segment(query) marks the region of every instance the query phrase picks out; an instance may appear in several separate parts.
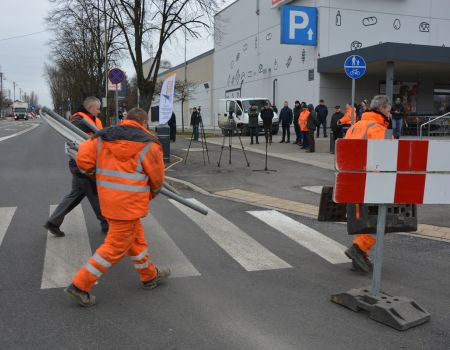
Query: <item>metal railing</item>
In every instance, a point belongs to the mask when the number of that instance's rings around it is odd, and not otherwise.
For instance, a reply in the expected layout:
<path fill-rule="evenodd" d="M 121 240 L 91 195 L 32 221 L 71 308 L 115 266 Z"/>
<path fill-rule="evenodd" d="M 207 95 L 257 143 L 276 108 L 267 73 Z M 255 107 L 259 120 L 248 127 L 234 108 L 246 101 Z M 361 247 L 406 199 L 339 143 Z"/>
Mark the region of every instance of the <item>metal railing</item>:
<path fill-rule="evenodd" d="M 420 125 L 420 130 L 419 137 L 421 140 L 423 133 L 423 128 L 426 126 L 428 126 L 428 135 L 429 137 L 431 132 L 430 125 L 439 120 L 440 122 L 441 120 L 441 127 L 445 127 L 446 132 L 447 131 L 450 131 L 450 124 L 444 125 L 442 122 L 443 119 L 450 119 L 450 112 L 449 112 L 442 115 L 428 121 Z"/>

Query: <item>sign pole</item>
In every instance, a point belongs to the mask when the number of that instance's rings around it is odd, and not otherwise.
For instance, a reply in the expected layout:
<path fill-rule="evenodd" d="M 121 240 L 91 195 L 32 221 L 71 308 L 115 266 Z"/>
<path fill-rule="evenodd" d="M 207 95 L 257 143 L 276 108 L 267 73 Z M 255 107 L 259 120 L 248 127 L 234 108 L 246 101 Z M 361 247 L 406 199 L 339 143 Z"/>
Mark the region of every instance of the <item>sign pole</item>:
<path fill-rule="evenodd" d="M 118 100 L 118 84 L 115 84 L 115 108 L 116 114 L 115 112 L 116 120 L 116 125 L 117 125 L 119 120 L 119 116 L 117 115 L 119 115 Z"/>
<path fill-rule="evenodd" d="M 353 123 L 356 122 L 355 109 L 354 111 L 355 97 L 355 91 L 356 79 L 352 79 L 352 89 L 351 106 L 351 112 L 352 110 L 351 119 L 351 124 L 355 124 Z"/>
<path fill-rule="evenodd" d="M 384 242 L 385 226 L 386 220 L 387 204 L 383 204 L 378 206 L 377 230 L 376 237 L 376 241 L 374 263 L 374 268 L 372 280 L 372 295 L 377 296 L 380 292 L 381 275 L 383 255 Z"/>

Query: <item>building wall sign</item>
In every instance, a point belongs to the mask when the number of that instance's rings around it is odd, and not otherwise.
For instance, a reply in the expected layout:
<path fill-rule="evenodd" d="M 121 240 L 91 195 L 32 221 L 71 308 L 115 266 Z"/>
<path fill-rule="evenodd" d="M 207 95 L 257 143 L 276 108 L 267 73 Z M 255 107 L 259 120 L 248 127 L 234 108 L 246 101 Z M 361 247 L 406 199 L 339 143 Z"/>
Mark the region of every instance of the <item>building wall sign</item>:
<path fill-rule="evenodd" d="M 313 7 L 298 6 L 288 5 L 284 5 L 281 10 L 281 43 L 284 44 L 317 46 L 317 8 Z"/>

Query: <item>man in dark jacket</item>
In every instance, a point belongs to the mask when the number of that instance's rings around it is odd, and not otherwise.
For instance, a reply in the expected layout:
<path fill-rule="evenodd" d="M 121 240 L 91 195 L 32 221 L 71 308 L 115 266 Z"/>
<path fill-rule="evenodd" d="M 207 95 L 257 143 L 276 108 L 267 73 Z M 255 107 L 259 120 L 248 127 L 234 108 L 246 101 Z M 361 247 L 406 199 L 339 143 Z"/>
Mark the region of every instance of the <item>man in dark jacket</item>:
<path fill-rule="evenodd" d="M 314 136 L 316 127 L 317 127 L 321 126 L 317 118 L 316 113 L 312 104 L 308 104 L 308 111 L 309 109 L 310 113 L 307 123 L 307 128 L 309 129 L 308 133 L 308 137 L 309 151 L 311 153 L 315 152 L 315 141 Z"/>
<path fill-rule="evenodd" d="M 173 112 L 169 121 L 168 120 L 168 125 L 170 128 L 170 140 L 173 142 L 177 141 L 176 140 L 176 116 L 174 112 Z"/>
<path fill-rule="evenodd" d="M 399 139 L 400 138 L 403 124 L 404 112 L 404 107 L 402 103 L 400 98 L 396 98 L 394 105 L 393 105 L 391 111 L 392 109 L 391 115 L 392 113 L 392 124 L 393 134 L 395 139 Z"/>
<path fill-rule="evenodd" d="M 44 227 L 54 235 L 58 237 L 62 237 L 66 235 L 60 228 L 66 215 L 73 209 L 86 197 L 87 197 L 97 217 L 101 224 L 102 233 L 106 234 L 108 230 L 108 223 L 101 213 L 100 208 L 95 179 L 90 178 L 79 170 L 74 159 L 69 160 L 69 168 L 72 174 L 72 188 L 70 193 L 66 195 L 48 219 Z M 93 129 L 88 126 L 91 125 L 98 129 L 102 129 L 102 124 L 99 118 L 101 102 L 95 97 L 89 97 L 85 99 L 82 107 L 70 118 L 70 122 L 86 133 L 91 135 L 94 134 Z"/>
<path fill-rule="evenodd" d="M 296 135 L 296 139 L 294 143 L 293 141 L 294 144 L 301 145 L 302 138 L 302 134 L 298 123 L 298 119 L 302 110 L 300 106 L 300 102 L 298 100 L 296 101 L 295 102 L 295 106 L 293 110 L 293 118 L 294 130 Z"/>
<path fill-rule="evenodd" d="M 257 109 L 257 105 L 253 102 L 250 109 L 248 112 L 249 119 L 248 122 L 248 126 L 250 133 L 251 141 L 250 145 L 251 144 L 255 143 L 253 141 L 255 135 L 256 140 L 256 144 L 259 144 L 258 137 L 258 133 L 259 123 L 258 119 L 259 117 L 259 113 Z"/>
<path fill-rule="evenodd" d="M 344 113 L 342 113 L 341 108 L 338 104 L 336 107 L 335 105 L 335 112 L 332 116 L 330 124 L 330 127 L 333 133 L 334 140 L 338 140 L 337 139 L 342 137 L 341 128 L 339 124 L 338 126 L 338 122 L 344 115 Z"/>
<path fill-rule="evenodd" d="M 292 124 L 293 118 L 293 113 L 291 109 L 290 109 L 288 105 L 288 101 L 284 101 L 284 105 L 279 114 L 279 119 L 282 125 L 283 134 L 282 135 L 282 139 L 279 143 L 284 143 L 286 139 L 286 134 L 287 136 L 287 143 L 290 143 L 290 125 Z"/>
<path fill-rule="evenodd" d="M 317 130 L 317 138 L 319 137 L 320 131 L 320 126 L 323 125 L 323 131 L 324 137 L 327 137 L 327 130 L 326 132 L 327 124 L 328 108 L 325 104 L 323 99 L 320 99 L 320 104 L 316 106 L 315 110 L 319 124 Z"/>
<path fill-rule="evenodd" d="M 190 125 L 191 125 L 193 129 L 193 134 L 195 142 L 196 141 L 198 141 L 199 137 L 199 126 L 201 122 L 201 117 L 195 106 L 191 115 L 191 117 Z"/>
<path fill-rule="evenodd" d="M 264 107 L 261 112 L 261 117 L 263 121 L 264 132 L 266 141 L 267 144 L 267 141 L 270 145 L 272 142 L 272 121 L 274 117 L 274 113 L 272 109 L 268 103 L 264 106 Z"/>

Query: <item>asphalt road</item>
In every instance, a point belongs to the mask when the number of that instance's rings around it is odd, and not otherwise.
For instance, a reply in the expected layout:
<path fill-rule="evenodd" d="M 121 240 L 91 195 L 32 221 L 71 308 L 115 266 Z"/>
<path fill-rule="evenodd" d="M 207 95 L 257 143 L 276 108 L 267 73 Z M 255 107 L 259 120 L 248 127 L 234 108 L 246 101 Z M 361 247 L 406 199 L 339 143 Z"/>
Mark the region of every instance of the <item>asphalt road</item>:
<path fill-rule="evenodd" d="M 86 201 L 67 219 L 66 238 L 49 237 L 42 226 L 49 214 L 50 206 L 56 204 L 69 189 L 70 179 L 63 150 L 63 140 L 43 124 L 28 133 L 0 142 L 0 349 L 7 349 L 448 349 L 450 345 L 450 243 L 396 235 L 387 235 L 382 285 L 383 289 L 393 294 L 414 298 L 432 314 L 431 322 L 404 332 L 399 332 L 369 319 L 364 312 L 356 313 L 329 302 L 330 294 L 370 284 L 370 277 L 351 272 L 349 263 L 331 263 L 323 251 L 313 252 L 263 221 L 275 214 L 249 205 L 219 199 L 184 190 L 183 195 L 197 200 L 212 210 L 210 218 L 202 218 L 179 208 L 163 197 L 156 199 L 152 206 L 152 218 L 145 223 L 151 244 L 150 250 L 158 264 L 172 267 L 175 275 L 167 284 L 151 291 L 141 290 L 136 274 L 127 258 L 110 270 L 93 290 L 99 301 L 97 307 L 87 310 L 79 307 L 66 298 L 57 276 L 44 287 L 43 279 L 53 270 L 59 271 L 61 279 L 70 278 L 68 271 L 81 267 L 73 263 L 86 244 L 93 251 L 101 242 L 100 226 Z M 316 230 L 311 241 L 323 235 L 329 239 L 329 249 L 336 250 L 350 242 L 344 225 L 318 222 L 312 219 L 279 213 L 285 222 Z M 314 183 L 314 169 L 296 169 L 295 187 Z M 268 183 L 277 180 L 285 192 L 283 174 L 265 175 Z M 222 181 L 228 176 L 225 170 L 214 175 Z M 168 173 L 176 178 L 179 170 L 175 167 Z"/>

